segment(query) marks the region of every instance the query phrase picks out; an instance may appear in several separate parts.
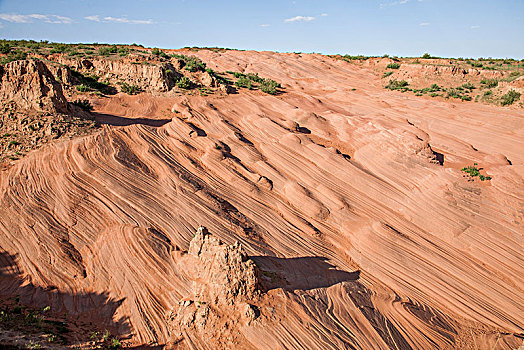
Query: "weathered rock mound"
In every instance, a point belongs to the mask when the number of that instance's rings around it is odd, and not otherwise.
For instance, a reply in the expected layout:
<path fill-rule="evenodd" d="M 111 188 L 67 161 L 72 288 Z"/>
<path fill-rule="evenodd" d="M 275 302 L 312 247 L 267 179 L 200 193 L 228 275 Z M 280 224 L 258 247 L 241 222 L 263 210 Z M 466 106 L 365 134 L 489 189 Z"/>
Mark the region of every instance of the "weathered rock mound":
<path fill-rule="evenodd" d="M 237 242 L 233 245 L 225 245 L 217 238 L 209 234 L 205 227 L 199 227 L 194 237 L 191 241 L 188 252 L 182 259 L 185 274 L 192 282 L 192 294 L 182 299 L 177 310 L 173 310 L 168 316 L 168 321 L 173 339 L 178 342 L 184 339 L 190 344 L 215 344 L 210 348 L 227 348 L 241 344 L 246 347 L 246 341 L 236 329 L 239 325 L 252 322 L 257 316 L 258 308 L 249 303 L 256 300 L 260 293 L 258 288 L 259 284 L 258 275 L 254 262 L 250 260 Z"/>
<path fill-rule="evenodd" d="M 43 110 L 55 112 L 66 113 L 68 109 L 67 101 L 62 90 L 61 84 L 56 81 L 53 75 L 44 63 L 38 60 L 23 60 L 9 63 L 0 68 L 0 101 L 5 102 L 14 101 L 18 107 L 26 109 Z"/>
<path fill-rule="evenodd" d="M 230 304 L 239 299 L 252 299 L 256 295 L 258 283 L 257 275 L 253 261 L 248 259 L 247 255 L 243 252 L 237 241 L 235 245 L 229 246 L 224 244 L 217 238 L 209 234 L 206 228 L 200 227 L 191 242 L 188 253 L 191 260 L 193 260 L 189 266 L 194 278 L 201 282 L 195 283 L 195 297 L 207 297 L 215 303 L 226 303 Z"/>

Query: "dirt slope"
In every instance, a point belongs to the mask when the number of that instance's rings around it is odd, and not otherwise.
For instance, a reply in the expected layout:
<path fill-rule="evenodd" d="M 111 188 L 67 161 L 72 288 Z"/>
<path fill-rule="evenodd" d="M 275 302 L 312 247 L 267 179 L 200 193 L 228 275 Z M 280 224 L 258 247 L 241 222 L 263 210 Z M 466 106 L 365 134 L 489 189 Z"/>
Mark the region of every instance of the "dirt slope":
<path fill-rule="evenodd" d="M 0 292 L 6 295 L 20 294 L 25 303 L 50 305 L 52 310 L 76 314 L 118 330 L 129 345 L 149 344 L 185 348 L 424 349 L 519 348 L 524 330 L 524 177 L 524 116 L 521 109 L 448 101 L 434 101 L 387 90 L 373 71 L 325 56 L 231 51 L 217 53 L 205 50 L 194 53 L 216 71 L 254 72 L 282 83 L 284 93 L 274 96 L 243 89 L 229 96 L 122 95 L 93 100 L 100 121 L 107 124 L 96 134 L 43 146 L 0 174 L 0 250 L 13 257 L 26 280 L 13 282 L 7 274 L 1 275 Z M 189 244 L 201 224 L 226 245 L 214 241 L 211 252 L 236 258 L 202 258 Z M 238 284 L 226 284 L 218 292 L 201 294 L 202 286 L 218 285 L 214 275 L 238 278 Z M 491 180 L 472 179 L 459 169 L 476 163 Z M 240 262 L 249 256 L 257 265 L 255 273 Z M 249 285 L 249 292 L 241 292 L 237 285 Z M 90 295 L 107 295 L 105 302 Z"/>

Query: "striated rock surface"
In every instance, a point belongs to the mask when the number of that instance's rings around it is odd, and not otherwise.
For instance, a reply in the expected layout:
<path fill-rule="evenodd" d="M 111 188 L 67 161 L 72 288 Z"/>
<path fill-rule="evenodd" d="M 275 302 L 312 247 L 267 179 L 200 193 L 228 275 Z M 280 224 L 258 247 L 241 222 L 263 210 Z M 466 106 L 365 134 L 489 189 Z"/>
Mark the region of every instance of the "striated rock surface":
<path fill-rule="evenodd" d="M 0 173 L 0 250 L 12 266 L 1 276 L 0 295 L 19 295 L 22 302 L 49 306 L 57 312 L 72 314 L 119 331 L 133 345 L 154 345 L 198 349 L 279 349 L 433 349 L 514 349 L 522 345 L 524 292 L 523 288 L 524 190 L 524 122 L 521 110 L 447 100 L 434 101 L 387 90 L 371 70 L 325 56 L 238 51 L 213 52 L 205 50 L 194 53 L 215 71 L 255 72 L 282 83 L 284 93 L 274 96 L 243 89 L 226 96 L 111 96 L 97 101 L 96 110 L 108 123 L 98 133 L 44 146 Z M 475 163 L 492 180 L 473 179 L 459 169 Z M 213 237 L 196 230 L 201 225 L 208 227 Z M 10 277 L 15 269 L 24 282 Z M 234 245 L 238 240 L 249 259 Z"/>

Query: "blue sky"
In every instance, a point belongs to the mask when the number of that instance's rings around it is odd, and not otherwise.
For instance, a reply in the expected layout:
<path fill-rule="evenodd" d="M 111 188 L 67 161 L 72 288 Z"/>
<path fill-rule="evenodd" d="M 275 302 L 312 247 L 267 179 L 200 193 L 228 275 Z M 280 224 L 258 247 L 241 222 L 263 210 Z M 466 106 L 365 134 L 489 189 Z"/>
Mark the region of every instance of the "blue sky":
<path fill-rule="evenodd" d="M 309 52 L 376 55 L 420 56 L 425 52 L 444 57 L 503 57 L 524 58 L 524 0 L 376 0 L 273 0 L 259 1 L 237 0 L 7 0 L 0 0 L 0 37 L 8 39 L 28 39 L 64 42 L 137 43 L 150 47 L 177 48 L 188 46 L 213 46 L 246 49 L 297 52 Z"/>

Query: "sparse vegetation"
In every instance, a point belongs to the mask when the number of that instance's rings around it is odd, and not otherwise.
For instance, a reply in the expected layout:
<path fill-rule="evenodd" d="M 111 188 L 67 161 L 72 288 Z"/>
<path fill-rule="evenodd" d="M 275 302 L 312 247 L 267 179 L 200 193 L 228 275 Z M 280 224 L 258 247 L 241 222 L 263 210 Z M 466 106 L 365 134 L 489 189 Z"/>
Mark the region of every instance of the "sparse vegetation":
<path fill-rule="evenodd" d="M 480 83 L 486 87 L 488 88 L 492 88 L 497 87 L 499 82 L 498 79 L 482 79 Z"/>
<path fill-rule="evenodd" d="M 76 85 L 76 89 L 81 92 L 95 91 L 99 91 L 101 93 L 109 95 L 117 93 L 115 87 L 110 86 L 108 82 L 99 82 L 98 77 L 94 76 L 86 76 L 79 72 L 72 70 L 72 75 L 80 84 Z"/>
<path fill-rule="evenodd" d="M 458 98 L 462 97 L 458 89 L 453 88 L 449 88 L 448 90 L 447 88 L 447 97 Z"/>
<path fill-rule="evenodd" d="M 385 71 L 382 77 L 383 78 L 384 78 L 388 77 L 394 73 L 395 72 L 389 71 L 386 72 Z"/>
<path fill-rule="evenodd" d="M 260 90 L 266 93 L 273 95 L 277 94 L 278 92 L 276 88 L 279 87 L 281 87 L 280 84 L 273 80 L 269 79 L 264 79 L 261 84 L 259 88 L 260 88 Z"/>
<path fill-rule="evenodd" d="M 253 87 L 252 83 L 250 79 L 243 75 L 242 77 L 241 75 L 235 83 L 236 86 L 242 88 L 247 88 L 251 90 Z"/>
<path fill-rule="evenodd" d="M 10 62 L 27 59 L 27 53 L 19 50 L 11 50 L 7 55 L 7 56 L 0 59 L 0 64 L 4 65 Z"/>
<path fill-rule="evenodd" d="M 121 92 L 123 92 L 127 94 L 132 95 L 138 94 L 141 90 L 139 86 L 135 85 L 131 85 L 125 82 L 121 84 Z"/>
<path fill-rule="evenodd" d="M 117 338 L 113 338 L 111 341 L 110 345 L 107 347 L 111 350 L 120 349 L 122 347 L 121 343 Z"/>
<path fill-rule="evenodd" d="M 252 81 L 253 81 L 257 83 L 263 83 L 264 81 L 264 79 L 258 76 L 258 73 L 249 73 L 245 76 Z"/>
<path fill-rule="evenodd" d="M 129 49 L 126 47 L 119 47 L 117 53 L 118 51 L 119 56 L 127 56 L 129 53 Z"/>
<path fill-rule="evenodd" d="M 170 56 L 164 52 L 164 51 L 157 48 L 153 48 L 155 49 L 152 49 L 151 53 L 156 56 L 168 59 Z"/>
<path fill-rule="evenodd" d="M 470 166 L 464 167 L 460 170 L 470 175 L 471 178 L 476 177 L 478 176 L 481 181 L 489 180 L 493 179 L 489 176 L 486 176 L 481 174 L 480 172 L 481 168 L 476 167 L 477 163 L 476 163 L 472 166 Z"/>
<path fill-rule="evenodd" d="M 507 106 L 512 104 L 520 99 L 521 94 L 518 92 L 514 90 L 511 90 L 506 93 L 507 94 L 502 95 L 501 99 L 501 103 L 503 106 Z"/>
<path fill-rule="evenodd" d="M 397 80 L 393 79 L 389 81 L 389 83 L 385 87 L 391 90 L 407 90 L 407 88 L 406 88 L 409 84 L 407 81 L 403 80 Z"/>
<path fill-rule="evenodd" d="M 0 43 L 0 53 L 4 54 L 8 54 L 11 50 L 11 45 L 7 42 L 2 42 L 4 43 Z"/>
<path fill-rule="evenodd" d="M 69 49 L 68 45 L 66 44 L 54 43 L 56 44 L 52 44 L 52 48 L 50 51 L 51 54 L 56 53 L 63 53 L 68 51 Z"/>
<path fill-rule="evenodd" d="M 81 92 L 87 92 L 91 90 L 88 86 L 84 84 L 81 84 L 76 86 L 76 89 Z"/>
<path fill-rule="evenodd" d="M 177 87 L 184 89 L 190 89 L 192 85 L 191 80 L 187 77 L 183 76 L 176 82 Z"/>
<path fill-rule="evenodd" d="M 349 55 L 345 55 L 341 58 L 347 61 L 356 60 L 366 60 L 370 58 L 371 57 L 360 55 L 355 55 L 357 56 Z"/>
<path fill-rule="evenodd" d="M 118 48 L 116 45 L 112 45 L 110 46 L 103 46 L 98 49 L 98 52 L 100 55 L 107 56 L 111 54 L 115 54 L 118 52 Z"/>
<path fill-rule="evenodd" d="M 76 99 L 78 100 L 73 101 L 72 104 L 79 107 L 85 111 L 91 112 L 89 111 L 93 110 L 93 107 L 89 101 L 90 100 L 83 99 L 85 100 Z"/>
<path fill-rule="evenodd" d="M 185 69 L 191 72 L 204 71 L 205 71 L 207 65 L 198 58 L 193 56 L 179 55 L 176 54 L 171 56 L 178 59 L 183 63 L 184 70 Z"/>
<path fill-rule="evenodd" d="M 386 68 L 391 69 L 398 69 L 400 68 L 400 64 L 398 63 L 392 63 L 388 64 Z"/>

